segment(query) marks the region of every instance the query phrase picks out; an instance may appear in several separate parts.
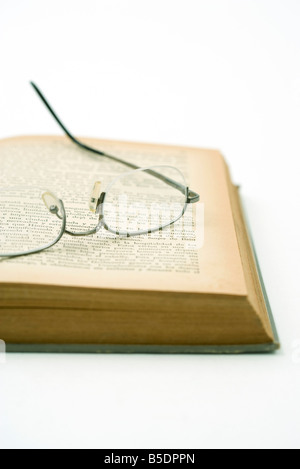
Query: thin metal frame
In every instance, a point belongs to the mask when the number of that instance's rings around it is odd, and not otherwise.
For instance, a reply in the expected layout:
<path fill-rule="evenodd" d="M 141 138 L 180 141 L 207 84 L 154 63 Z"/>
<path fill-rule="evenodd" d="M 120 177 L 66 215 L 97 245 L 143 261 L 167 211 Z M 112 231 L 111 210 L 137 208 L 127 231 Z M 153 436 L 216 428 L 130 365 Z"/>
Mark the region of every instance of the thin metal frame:
<path fill-rule="evenodd" d="M 141 169 L 141 167 L 112 155 L 89 146 L 75 138 L 62 122 L 62 121 L 47 100 L 44 95 L 35 83 L 30 82 L 33 88 L 46 107 L 57 123 L 69 139 L 74 143 L 81 148 L 85 150 L 93 153 L 99 156 L 105 157 L 116 162 L 124 165 L 134 170 Z M 172 179 L 166 177 L 158 172 L 149 170 L 149 174 L 150 174 L 157 178 L 162 180 L 171 186 L 181 191 L 185 191 L 185 188 L 180 184 Z M 199 202 L 200 198 L 199 194 L 189 189 L 187 203 L 194 203 Z"/>
<path fill-rule="evenodd" d="M 183 205 L 183 209 L 180 215 L 173 221 L 161 226 L 156 227 L 151 229 L 143 230 L 135 232 L 126 232 L 118 231 L 111 229 L 105 220 L 104 209 L 105 205 L 105 201 L 106 195 L 114 184 L 123 178 L 127 177 L 137 172 L 145 172 L 148 174 L 152 175 L 152 173 L 159 174 L 153 168 L 161 168 L 159 169 L 168 168 L 173 168 L 166 166 L 152 166 L 154 167 L 142 168 L 138 169 L 124 174 L 118 177 L 110 183 L 106 190 L 106 192 L 102 192 L 99 201 L 98 210 L 100 214 L 99 221 L 96 231 L 99 231 L 102 227 L 106 230 L 118 236 L 125 237 L 129 238 L 141 235 L 154 233 L 158 231 L 161 231 L 168 227 L 173 225 L 183 217 L 186 211 L 189 204 L 188 201 L 188 196 L 189 190 L 187 186 L 179 185 L 185 188 L 184 193 L 181 188 L 179 192 L 182 192 L 185 197 L 185 201 Z M 180 174 L 181 174 L 179 170 L 173 167 Z"/>
<path fill-rule="evenodd" d="M 84 150 L 91 152 L 99 156 L 105 157 L 116 162 L 124 165 L 132 169 L 132 173 L 139 171 L 144 171 L 156 178 L 164 182 L 168 185 L 178 190 L 185 196 L 186 200 L 184 204 L 182 212 L 178 218 L 171 222 L 163 226 L 154 229 L 128 233 L 113 230 L 106 224 L 104 216 L 104 208 L 106 192 L 102 192 L 98 201 L 97 212 L 99 215 L 99 220 L 97 225 L 94 229 L 84 232 L 73 232 L 66 229 L 67 217 L 63 201 L 59 199 L 57 199 L 61 206 L 62 215 L 59 215 L 58 207 L 51 207 L 55 210 L 52 213 L 58 217 L 62 221 L 62 225 L 60 233 L 54 241 L 43 247 L 25 252 L 10 254 L 0 254 L 0 258 L 14 258 L 39 253 L 51 248 L 59 242 L 64 234 L 76 237 L 93 235 L 97 233 L 102 227 L 113 234 L 123 237 L 123 236 L 130 237 L 152 233 L 162 230 L 176 223 L 185 213 L 189 204 L 196 203 L 200 200 L 200 196 L 196 192 L 192 191 L 185 185 L 183 185 L 172 179 L 167 177 L 160 173 L 154 170 L 155 167 L 142 168 L 134 164 L 121 159 L 117 157 L 101 151 L 87 145 L 81 142 L 71 134 L 54 111 L 38 87 L 32 82 L 30 83 L 55 120 L 71 141 Z M 121 178 L 129 175 L 131 172 L 121 175 Z"/>
<path fill-rule="evenodd" d="M 58 200 L 61 205 L 61 210 L 62 214 L 60 217 L 57 212 L 56 214 L 58 217 L 62 222 L 61 230 L 59 234 L 56 239 L 52 242 L 48 244 L 43 247 L 28 251 L 26 251 L 18 253 L 13 253 L 0 254 L 0 258 L 14 258 L 26 256 L 39 253 L 49 249 L 58 243 L 61 239 L 65 233 L 67 233 L 66 229 L 67 217 L 63 201 L 59 199 Z"/>

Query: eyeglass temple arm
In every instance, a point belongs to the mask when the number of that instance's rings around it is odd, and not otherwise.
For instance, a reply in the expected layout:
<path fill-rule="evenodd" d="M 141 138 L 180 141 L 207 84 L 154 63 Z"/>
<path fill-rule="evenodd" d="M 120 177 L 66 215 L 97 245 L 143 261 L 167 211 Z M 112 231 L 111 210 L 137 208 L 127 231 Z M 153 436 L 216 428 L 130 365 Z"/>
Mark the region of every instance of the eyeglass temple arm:
<path fill-rule="evenodd" d="M 64 132 L 70 139 L 74 143 L 81 148 L 94 154 L 108 158 L 118 163 L 120 163 L 132 169 L 140 169 L 140 167 L 134 164 L 128 162 L 112 155 L 106 153 L 93 148 L 81 142 L 70 133 L 48 102 L 43 94 L 34 82 L 29 82 L 42 101 L 55 120 Z M 157 178 L 161 180 L 167 184 L 177 189 L 185 195 L 186 187 L 170 178 L 167 177 L 155 171 L 151 170 L 147 170 L 147 174 L 148 173 Z M 200 199 L 200 195 L 193 191 L 189 190 L 188 191 L 187 203 L 197 203 Z"/>

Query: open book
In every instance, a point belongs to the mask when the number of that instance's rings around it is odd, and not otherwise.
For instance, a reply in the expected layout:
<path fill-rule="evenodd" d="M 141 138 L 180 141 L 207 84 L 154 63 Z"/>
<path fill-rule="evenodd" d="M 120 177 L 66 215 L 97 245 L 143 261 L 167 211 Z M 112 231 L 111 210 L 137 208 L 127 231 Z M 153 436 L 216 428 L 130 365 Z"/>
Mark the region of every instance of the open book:
<path fill-rule="evenodd" d="M 175 352 L 206 353 L 275 351 L 278 347 L 278 341 L 268 302 L 243 215 L 237 188 L 232 184 L 227 166 L 221 154 L 212 150 L 85 139 L 90 145 L 132 162 L 139 166 L 170 165 L 176 167 L 184 174 L 189 186 L 201 193 L 201 203 L 191 205 L 182 219 L 167 230 L 127 239 L 102 230 L 93 236 L 82 238 L 63 237 L 57 245 L 41 253 L 25 257 L 0 260 L 0 338 L 6 342 L 8 351 Z M 107 183 L 123 171 L 123 167 L 117 163 L 86 152 L 76 147 L 64 137 L 21 137 L 0 141 L 0 186 L 42 186 L 48 188 L 64 200 L 69 224 L 80 227 L 88 207 L 91 188 L 96 181 Z"/>

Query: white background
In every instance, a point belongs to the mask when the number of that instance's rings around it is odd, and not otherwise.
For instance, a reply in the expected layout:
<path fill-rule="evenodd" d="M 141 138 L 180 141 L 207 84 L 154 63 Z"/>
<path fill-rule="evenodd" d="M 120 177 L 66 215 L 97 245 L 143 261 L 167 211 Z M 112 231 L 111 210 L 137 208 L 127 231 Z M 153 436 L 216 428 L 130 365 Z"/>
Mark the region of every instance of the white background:
<path fill-rule="evenodd" d="M 273 448 L 300 447 L 300 351 L 299 270 L 300 52 L 300 1 L 296 0 L 53 0 L 0 0 L 0 137 L 28 134 L 56 134 L 60 132 L 27 84 L 31 78 L 40 85 L 75 134 L 105 138 L 210 147 L 222 150 L 230 165 L 235 182 L 240 184 L 271 303 L 282 343 L 282 350 L 278 354 L 265 356 L 82 356 L 10 355 L 0 367 L 0 446 L 7 448 L 85 447 L 112 448 L 190 448 Z"/>

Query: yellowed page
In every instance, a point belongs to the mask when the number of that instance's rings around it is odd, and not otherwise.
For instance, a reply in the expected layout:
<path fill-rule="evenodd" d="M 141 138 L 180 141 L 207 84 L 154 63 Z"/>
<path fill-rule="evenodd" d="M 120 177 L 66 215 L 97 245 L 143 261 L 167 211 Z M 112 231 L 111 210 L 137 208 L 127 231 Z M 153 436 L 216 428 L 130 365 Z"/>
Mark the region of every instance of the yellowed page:
<path fill-rule="evenodd" d="M 242 295 L 247 293 L 230 203 L 226 173 L 222 156 L 217 151 L 178 147 L 85 139 L 87 142 L 99 149 L 144 167 L 155 165 L 171 165 L 181 170 L 190 188 L 201 193 L 201 203 L 190 206 L 184 218 L 169 230 L 133 238 L 118 238 L 102 230 L 92 237 L 74 238 L 65 235 L 57 245 L 42 253 L 16 259 L 7 259 L 0 261 L 0 283 L 30 283 L 69 286 L 142 290 L 173 291 Z M 23 137 L 0 141 L 0 188 L 9 185 L 36 186 L 49 188 L 65 202 L 70 228 L 87 216 L 92 226 L 95 219 L 88 211 L 89 196 L 94 182 L 100 180 L 104 187 L 113 179 L 129 169 L 119 164 L 91 154 L 78 148 L 64 137 Z"/>

